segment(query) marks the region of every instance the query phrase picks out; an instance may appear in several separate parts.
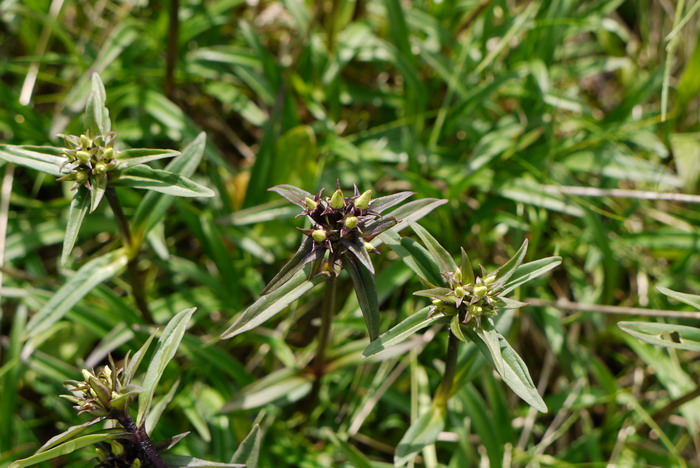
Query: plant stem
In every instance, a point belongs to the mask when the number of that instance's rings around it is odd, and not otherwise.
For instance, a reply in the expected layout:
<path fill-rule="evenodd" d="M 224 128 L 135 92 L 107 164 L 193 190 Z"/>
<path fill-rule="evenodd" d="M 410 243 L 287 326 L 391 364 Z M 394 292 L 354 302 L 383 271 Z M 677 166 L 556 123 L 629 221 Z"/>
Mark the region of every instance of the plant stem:
<path fill-rule="evenodd" d="M 337 286 L 337 278 L 333 275 L 331 275 L 325 286 L 323 305 L 321 319 L 321 326 L 318 339 L 318 346 L 314 364 L 314 368 L 317 382 L 325 374 L 325 354 L 330 338 L 330 333 L 333 315 L 335 307 L 335 302 Z"/>
<path fill-rule="evenodd" d="M 444 405 L 450 397 L 452 393 L 452 389 L 457 368 L 457 360 L 459 352 L 459 340 L 453 333 L 449 333 L 449 338 L 448 342 L 445 369 L 440 386 L 436 393 L 435 399 L 437 403 Z"/>
<path fill-rule="evenodd" d="M 144 457 L 142 461 L 147 462 L 154 468 L 167 468 L 167 466 L 154 447 L 150 438 L 146 432 L 144 427 L 137 427 L 130 415 L 127 413 L 113 413 L 116 420 L 133 436 L 134 440 L 138 445 L 141 453 Z"/>
<path fill-rule="evenodd" d="M 133 238 L 126 218 L 124 214 L 115 191 L 113 187 L 107 187 L 105 194 L 116 219 L 128 257 L 127 268 L 127 276 L 131 289 L 132 294 L 137 307 L 145 320 L 149 323 L 155 323 L 147 303 L 141 273 L 138 268 L 138 246 L 133 245 Z"/>

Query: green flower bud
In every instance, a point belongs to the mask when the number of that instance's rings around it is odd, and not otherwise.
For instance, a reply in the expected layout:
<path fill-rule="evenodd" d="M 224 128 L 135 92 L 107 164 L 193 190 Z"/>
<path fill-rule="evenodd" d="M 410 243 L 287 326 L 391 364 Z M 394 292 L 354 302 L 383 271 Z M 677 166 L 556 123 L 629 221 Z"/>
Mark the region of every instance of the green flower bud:
<path fill-rule="evenodd" d="M 432 304 L 437 307 L 439 307 L 443 305 L 443 301 L 439 299 L 434 299 L 433 301 L 432 299 Z"/>
<path fill-rule="evenodd" d="M 118 456 L 124 453 L 124 446 L 116 440 L 111 440 L 110 443 L 112 451 L 112 453 L 116 456 Z"/>
<path fill-rule="evenodd" d="M 468 312 L 472 314 L 473 315 L 478 316 L 482 314 L 483 310 L 484 309 L 480 306 L 476 305 L 472 305 L 468 307 Z"/>
<path fill-rule="evenodd" d="M 460 268 L 457 268 L 453 274 L 453 276 L 454 280 L 458 283 L 461 283 L 463 278 L 462 273 Z"/>
<path fill-rule="evenodd" d="M 371 200 L 371 190 L 368 190 L 363 193 L 354 201 L 354 205 L 358 208 L 362 210 L 363 210 L 367 209 L 369 204 Z"/>
<path fill-rule="evenodd" d="M 372 251 L 376 248 L 369 242 L 364 242 L 364 246 L 367 251 Z"/>
<path fill-rule="evenodd" d="M 88 174 L 84 171 L 76 171 L 75 174 L 75 178 L 76 182 L 81 183 L 82 183 L 86 182 L 88 178 Z"/>
<path fill-rule="evenodd" d="M 96 451 L 98 460 L 103 461 L 104 461 L 107 459 L 108 455 L 108 453 L 104 450 L 98 447 L 95 448 Z"/>
<path fill-rule="evenodd" d="M 488 291 L 488 287 L 486 286 L 475 286 L 474 289 L 474 293 L 476 296 L 480 298 L 484 296 Z"/>
<path fill-rule="evenodd" d="M 464 288 L 460 286 L 459 286 L 455 288 L 454 291 L 456 297 L 461 299 L 462 298 L 466 295 L 466 292 Z"/>
<path fill-rule="evenodd" d="M 90 159 L 91 159 L 91 154 L 86 151 L 77 151 L 75 154 L 76 158 L 83 164 L 87 164 Z"/>
<path fill-rule="evenodd" d="M 95 174 L 103 174 L 108 171 L 108 167 L 106 163 L 101 162 L 96 164 L 93 170 Z"/>
<path fill-rule="evenodd" d="M 357 217 L 353 216 L 350 216 L 345 219 L 344 223 L 345 227 L 349 229 L 353 229 L 357 226 L 359 221 Z"/>
<path fill-rule="evenodd" d="M 318 229 L 319 230 L 314 230 L 312 233 L 312 238 L 317 242 L 322 242 L 326 240 L 327 236 L 326 232 L 324 230 Z"/>
<path fill-rule="evenodd" d="M 110 147 L 103 149 L 103 155 L 104 159 L 108 161 L 114 158 L 114 149 Z"/>
<path fill-rule="evenodd" d="M 496 280 L 496 276 L 494 275 L 490 275 L 492 276 L 489 276 L 482 280 L 485 285 L 489 285 L 491 284 Z"/>
<path fill-rule="evenodd" d="M 86 369 L 82 369 L 82 374 L 84 378 L 84 379 L 87 383 L 90 379 L 92 377 L 94 378 L 95 376 L 90 372 Z"/>
<path fill-rule="evenodd" d="M 140 468 L 142 467 L 142 463 L 140 459 L 137 458 L 132 462 L 131 467 L 132 468 Z"/>
<path fill-rule="evenodd" d="M 331 208 L 336 209 L 340 209 L 344 207 L 344 196 L 342 190 L 338 189 L 334 192 L 334 193 L 330 200 L 330 204 Z"/>
<path fill-rule="evenodd" d="M 83 148 L 90 148 L 93 144 L 92 140 L 87 136 L 83 134 L 81 135 L 80 136 L 80 143 Z"/>
<path fill-rule="evenodd" d="M 305 203 L 308 209 L 311 211 L 315 210 L 317 208 L 317 204 L 316 201 L 309 197 L 306 197 L 305 199 Z"/>

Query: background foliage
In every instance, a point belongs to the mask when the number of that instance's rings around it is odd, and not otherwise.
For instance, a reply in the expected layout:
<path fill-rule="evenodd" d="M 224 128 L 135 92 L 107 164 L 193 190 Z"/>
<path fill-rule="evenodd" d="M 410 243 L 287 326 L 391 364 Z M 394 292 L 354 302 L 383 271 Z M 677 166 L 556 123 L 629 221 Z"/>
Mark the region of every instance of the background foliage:
<path fill-rule="evenodd" d="M 690 310 L 654 290 L 656 285 L 698 293 L 699 214 L 693 203 L 663 200 L 664 193 L 697 193 L 700 168 L 698 2 L 597 0 L 416 2 L 349 0 L 286 1 L 180 0 L 178 40 L 173 42 L 168 3 L 138 1 L 4 0 L 0 2 L 0 140 L 14 144 L 58 144 L 56 133 L 80 133 L 79 113 L 88 95 L 91 71 L 102 74 L 115 131 L 128 146 L 181 149 L 202 131 L 207 133 L 206 156 L 193 179 L 217 192 L 213 199 L 176 200 L 164 221 L 149 236 L 139 267 L 146 272 L 144 286 L 155 321 L 163 324 L 184 307 L 199 307 L 178 355 L 163 375 L 161 396 L 174 387 L 171 404 L 155 432 L 156 440 L 193 429 L 179 449 L 195 456 L 226 461 L 256 422 L 264 433 L 260 466 L 379 466 L 392 460 L 393 449 L 439 380 L 447 335 L 427 333 L 405 352 L 380 361 L 360 358 L 368 338 L 349 280 L 341 281 L 338 299 L 342 306 L 331 335 L 337 369 L 327 375 L 315 407 L 294 402 L 306 382 L 288 376 L 310 361 L 320 295 L 292 306 L 288 314 L 226 342 L 216 339 L 231 319 L 250 303 L 298 245 L 299 233 L 289 228 L 294 210 L 265 189 L 284 182 L 313 191 L 340 182 L 383 194 L 406 190 L 450 201 L 421 222 L 452 253 L 464 246 L 473 260 L 489 269 L 509 258 L 527 237 L 529 260 L 559 254 L 565 261 L 552 275 L 520 289 L 517 299 L 539 298 L 517 314 L 508 338 L 525 360 L 551 412 L 539 415 L 514 396 L 468 348 L 462 357 L 461 388 L 451 403 L 449 422 L 435 447 L 423 452 L 418 466 L 570 466 L 679 466 L 700 464 L 697 352 L 657 348 L 624 334 L 615 323 L 641 312 L 628 307 L 653 308 L 654 321 L 674 321 L 669 310 Z M 64 380 L 79 376 L 79 368 L 103 364 L 108 350 L 119 356 L 142 345 L 149 336 L 120 276 L 98 286 L 30 348 L 24 347 L 25 322 L 79 266 L 118 245 L 117 229 L 104 205 L 85 219 L 70 263 L 62 268 L 59 260 L 70 194 L 63 184 L 29 170 L 4 166 L 0 207 L 0 239 L 3 243 L 0 336 L 0 465 L 28 455 L 57 432 L 82 421 L 58 395 Z M 386 251 L 376 265 L 384 330 L 427 304 L 410 293 L 421 286 L 410 270 Z M 126 210 L 134 210 L 142 194 L 125 188 L 118 192 Z M 84 466 L 88 449 L 62 461 L 63 466 Z M 571 189 L 627 189 L 635 192 L 614 193 Z"/>

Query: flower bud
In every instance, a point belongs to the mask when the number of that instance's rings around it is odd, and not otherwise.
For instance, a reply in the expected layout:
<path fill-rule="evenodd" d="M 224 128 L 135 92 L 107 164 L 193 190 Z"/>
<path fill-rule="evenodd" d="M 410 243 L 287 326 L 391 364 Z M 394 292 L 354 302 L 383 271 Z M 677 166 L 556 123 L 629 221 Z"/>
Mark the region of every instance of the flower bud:
<path fill-rule="evenodd" d="M 464 288 L 460 286 L 459 286 L 455 288 L 454 291 L 456 297 L 461 299 L 462 298 L 466 295 L 466 292 Z"/>
<path fill-rule="evenodd" d="M 353 216 L 349 216 L 351 217 L 347 217 L 344 221 L 344 226 L 349 229 L 353 229 L 357 226 L 359 221 L 357 217 Z"/>
<path fill-rule="evenodd" d="M 106 163 L 101 162 L 96 164 L 93 170 L 95 174 L 103 174 L 108 171 L 108 167 Z"/>
<path fill-rule="evenodd" d="M 432 304 L 437 307 L 439 307 L 443 305 L 443 301 L 439 299 L 434 299 L 433 301 L 432 299 Z"/>
<path fill-rule="evenodd" d="M 104 461 L 107 459 L 108 455 L 108 453 L 104 450 L 98 447 L 95 448 L 97 455 L 97 457 L 99 461 Z"/>
<path fill-rule="evenodd" d="M 323 242 L 326 240 L 327 236 L 326 232 L 324 230 L 318 229 L 319 230 L 314 230 L 312 233 L 312 238 L 317 242 Z"/>
<path fill-rule="evenodd" d="M 103 155 L 104 159 L 108 161 L 114 158 L 114 149 L 110 147 L 103 149 Z"/>
<path fill-rule="evenodd" d="M 478 316 L 482 314 L 483 310 L 484 309 L 480 306 L 476 305 L 472 305 L 468 307 L 468 312 L 472 314 L 473 315 Z"/>
<path fill-rule="evenodd" d="M 330 204 L 331 208 L 336 209 L 340 209 L 344 207 L 344 196 L 342 190 L 338 189 L 337 189 L 332 196 L 330 200 Z"/>
<path fill-rule="evenodd" d="M 369 242 L 364 242 L 364 246 L 367 251 L 371 251 L 370 252 L 375 250 L 375 247 Z"/>
<path fill-rule="evenodd" d="M 82 171 L 76 171 L 75 174 L 75 178 L 76 182 L 81 183 L 82 183 L 86 182 L 88 178 L 88 174 L 84 171 L 80 170 Z"/>
<path fill-rule="evenodd" d="M 93 143 L 91 139 L 87 136 L 83 134 L 81 135 L 80 136 L 80 143 L 83 149 L 84 148 L 89 148 L 91 147 Z"/>
<path fill-rule="evenodd" d="M 111 440 L 110 443 L 112 451 L 112 453 L 116 456 L 118 456 L 124 453 L 124 446 L 116 440 Z"/>
<path fill-rule="evenodd" d="M 140 459 L 138 458 L 136 458 L 132 463 L 130 468 L 140 468 L 142 467 L 142 463 Z"/>
<path fill-rule="evenodd" d="M 354 201 L 354 205 L 358 208 L 362 210 L 363 210 L 367 209 L 369 204 L 371 200 L 371 190 L 368 190 L 363 193 Z"/>
<path fill-rule="evenodd" d="M 75 154 L 76 158 L 80 161 L 81 164 L 87 164 L 90 159 L 91 159 L 91 154 L 86 151 L 77 151 Z"/>
<path fill-rule="evenodd" d="M 496 276 L 494 274 L 483 279 L 483 283 L 486 285 L 490 285 L 491 284 L 496 280 Z"/>
<path fill-rule="evenodd" d="M 475 286 L 474 289 L 474 294 L 478 297 L 480 298 L 484 296 L 488 291 L 488 287 L 486 286 Z"/>
<path fill-rule="evenodd" d="M 461 283 L 463 278 L 462 273 L 460 268 L 457 268 L 453 274 L 453 277 L 456 283 Z"/>
<path fill-rule="evenodd" d="M 311 198 L 310 197 L 306 197 L 305 199 L 305 203 L 307 207 L 308 210 L 312 211 L 316 209 L 317 207 L 317 202 Z"/>

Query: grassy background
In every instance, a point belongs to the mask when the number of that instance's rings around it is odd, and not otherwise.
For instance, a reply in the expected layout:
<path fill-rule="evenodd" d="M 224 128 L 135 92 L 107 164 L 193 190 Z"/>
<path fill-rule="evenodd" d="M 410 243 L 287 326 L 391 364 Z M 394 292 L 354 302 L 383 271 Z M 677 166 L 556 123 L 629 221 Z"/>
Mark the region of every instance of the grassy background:
<path fill-rule="evenodd" d="M 227 0 L 180 0 L 178 53 L 168 52 L 168 2 L 1 0 L 0 11 L 0 140 L 15 144 L 58 144 L 57 133 L 81 133 L 78 114 L 87 96 L 90 71 L 102 73 L 112 118 L 123 145 L 180 148 L 203 130 L 208 136 L 206 159 L 195 179 L 218 192 L 214 200 L 177 201 L 141 258 L 155 320 L 162 323 L 183 307 L 199 307 L 179 357 L 164 376 L 163 392 L 179 385 L 164 419 L 154 432 L 157 439 L 192 429 L 181 451 L 225 462 L 255 421 L 265 429 L 261 466 L 378 466 L 388 461 L 421 402 L 437 386 L 447 337 L 440 333 L 413 352 L 373 364 L 358 359 L 366 338 L 358 307 L 347 280 L 341 284 L 342 309 L 334 325 L 333 346 L 346 363 L 328 376 L 316 408 L 281 401 L 219 415 L 218 410 L 246 386 L 283 369 L 303 368 L 313 354 L 318 298 L 303 300 L 282 317 L 228 342 L 212 342 L 233 316 L 249 304 L 295 248 L 299 237 L 277 197 L 265 189 L 283 182 L 314 191 L 339 181 L 381 194 L 405 190 L 450 201 L 422 222 L 452 253 L 464 245 L 473 260 L 489 268 L 505 260 L 527 236 L 531 244 L 528 260 L 559 254 L 565 261 L 553 274 L 519 291 L 520 297 L 594 305 L 590 310 L 535 305 L 520 311 L 508 337 L 527 362 L 551 412 L 536 416 L 465 349 L 461 389 L 452 401 L 449 425 L 434 450 L 425 451 L 418 466 L 633 466 L 700 465 L 700 402 L 680 399 L 697 388 L 698 355 L 655 348 L 624 335 L 614 324 L 629 315 L 603 314 L 595 305 L 683 309 L 654 290 L 656 285 L 699 293 L 698 253 L 700 216 L 695 204 L 563 193 L 557 187 L 618 188 L 659 193 L 697 193 L 700 168 L 700 55 L 696 1 L 441 1 L 289 0 L 280 2 Z M 141 345 L 147 335 L 120 278 L 98 287 L 40 340 L 32 354 L 21 356 L 24 321 L 66 278 L 57 266 L 68 204 L 67 187 L 29 170 L 0 168 L 13 196 L 3 193 L 0 215 L 7 223 L 0 337 L 0 465 L 27 455 L 59 430 L 81 420 L 61 398 L 63 380 L 78 376 L 80 366 L 101 364 L 106 349 L 118 356 Z M 377 264 L 384 330 L 426 303 L 410 294 L 419 286 L 409 270 L 386 253 Z M 119 244 L 110 212 L 103 208 L 86 219 L 69 271 Z M 122 189 L 119 194 L 129 214 L 142 194 Z M 61 466 L 85 466 L 88 449 L 62 462 Z M 355 449 L 375 465 L 350 463 Z M 281 396 L 294 397 L 293 387 L 275 387 Z"/>

